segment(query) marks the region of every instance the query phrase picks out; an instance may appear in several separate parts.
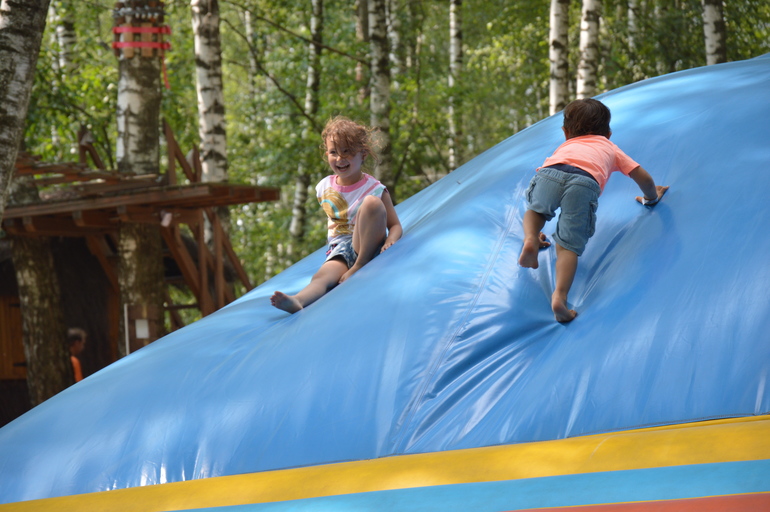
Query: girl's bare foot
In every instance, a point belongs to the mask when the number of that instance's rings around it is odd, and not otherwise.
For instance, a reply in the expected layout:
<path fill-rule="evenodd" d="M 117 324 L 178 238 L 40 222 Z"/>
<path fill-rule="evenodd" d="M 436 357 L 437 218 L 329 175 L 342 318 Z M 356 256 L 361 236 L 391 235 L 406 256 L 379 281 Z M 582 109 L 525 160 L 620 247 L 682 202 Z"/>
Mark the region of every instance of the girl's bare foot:
<path fill-rule="evenodd" d="M 534 269 L 538 268 L 538 254 L 540 243 L 539 239 L 525 238 L 520 256 L 518 262 L 520 266 Z"/>
<path fill-rule="evenodd" d="M 552 308 L 555 318 L 558 322 L 565 323 L 572 321 L 577 316 L 577 312 L 568 308 L 566 300 L 554 293 L 552 296 Z"/>
<path fill-rule="evenodd" d="M 290 313 L 294 313 L 304 308 L 294 296 L 290 296 L 277 290 L 270 299 L 272 305 L 277 308 Z"/>

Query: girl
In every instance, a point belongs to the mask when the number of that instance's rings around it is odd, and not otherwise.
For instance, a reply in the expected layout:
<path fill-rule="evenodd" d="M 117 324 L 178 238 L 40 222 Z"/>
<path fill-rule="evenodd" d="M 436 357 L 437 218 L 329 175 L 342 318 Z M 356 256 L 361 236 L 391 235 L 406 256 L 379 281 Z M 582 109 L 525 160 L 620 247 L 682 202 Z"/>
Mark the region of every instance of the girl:
<path fill-rule="evenodd" d="M 402 236 L 402 228 L 389 193 L 382 183 L 362 171 L 362 166 L 368 156 L 374 157 L 369 129 L 342 116 L 330 119 L 322 133 L 326 157 L 333 174 L 323 179 L 316 187 L 317 197 L 328 218 L 328 248 L 326 260 L 305 288 L 295 295 L 289 295 L 277 290 L 270 299 L 273 306 L 290 313 L 296 312 L 317 300 L 336 286 L 346 280 L 382 251 L 386 250 Z"/>

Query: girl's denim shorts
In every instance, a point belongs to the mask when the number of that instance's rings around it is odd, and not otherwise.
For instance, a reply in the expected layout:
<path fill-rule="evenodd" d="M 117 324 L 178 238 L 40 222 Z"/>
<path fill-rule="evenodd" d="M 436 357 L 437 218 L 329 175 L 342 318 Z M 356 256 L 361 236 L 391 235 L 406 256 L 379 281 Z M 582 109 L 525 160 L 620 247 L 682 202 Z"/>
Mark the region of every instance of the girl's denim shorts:
<path fill-rule="evenodd" d="M 335 258 L 342 258 L 350 269 L 356 262 L 358 256 L 353 248 L 352 237 L 349 237 L 337 242 L 330 244 L 326 254 L 327 256 L 325 261 L 329 261 Z"/>
<path fill-rule="evenodd" d="M 549 221 L 553 218 L 557 209 L 561 208 L 553 237 L 558 244 L 580 256 L 583 252 L 587 242 L 595 232 L 596 212 L 598 205 L 598 200 L 601 190 L 597 182 L 592 178 L 578 174 L 573 174 L 550 168 L 541 168 L 532 179 L 526 193 L 528 208 L 542 215 Z"/>

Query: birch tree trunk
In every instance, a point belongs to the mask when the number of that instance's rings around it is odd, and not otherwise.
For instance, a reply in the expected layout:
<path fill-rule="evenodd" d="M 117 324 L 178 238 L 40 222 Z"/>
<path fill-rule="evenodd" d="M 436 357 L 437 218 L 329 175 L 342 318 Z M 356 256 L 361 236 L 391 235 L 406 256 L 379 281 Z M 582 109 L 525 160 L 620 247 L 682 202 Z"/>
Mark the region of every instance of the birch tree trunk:
<path fill-rule="evenodd" d="M 72 56 L 77 39 L 75 29 L 75 23 L 71 11 L 71 5 L 67 2 L 63 0 L 52 0 L 49 9 L 49 15 L 51 22 L 54 26 L 54 36 L 58 50 L 58 58 L 57 62 L 59 71 L 65 72 L 71 68 L 73 59 Z"/>
<path fill-rule="evenodd" d="M 73 59 L 74 47 L 77 40 L 74 21 L 71 11 L 71 4 L 62 0 L 52 0 L 48 10 L 49 24 L 53 27 L 52 36 L 54 46 L 57 50 L 59 56 L 53 63 L 53 67 L 61 80 L 66 80 L 73 68 Z M 54 125 L 51 129 L 51 143 L 54 148 L 61 148 L 59 154 L 61 159 L 63 153 L 69 149 L 69 153 L 76 154 L 78 145 L 70 143 L 70 148 L 65 148 L 60 139 L 58 127 Z M 55 92 L 58 88 L 55 84 L 53 88 Z"/>
<path fill-rule="evenodd" d="M 568 73 L 568 30 L 569 0 L 551 0 L 550 19 L 550 40 L 549 49 L 550 71 L 550 94 L 549 109 L 551 115 L 562 110 L 566 106 L 569 94 Z"/>
<path fill-rule="evenodd" d="M 26 362 L 27 382 L 31 406 L 36 406 L 74 383 L 73 373 L 66 344 L 66 327 L 62 313 L 60 288 L 48 237 L 13 237 L 12 242 L 12 259 L 16 273 L 22 317 L 23 342 Z M 21 177 L 14 180 L 10 193 L 10 202 L 15 205 L 39 203 L 37 190 L 30 177 Z"/>
<path fill-rule="evenodd" d="M 597 85 L 597 76 L 599 56 L 599 37 L 601 10 L 601 0 L 583 0 L 580 39 L 580 58 L 577 71 L 576 94 L 578 99 L 590 98 L 596 95 Z"/>
<path fill-rule="evenodd" d="M 192 24 L 194 39 L 196 70 L 196 81 L 202 178 L 203 182 L 226 182 L 228 178 L 228 170 L 225 111 L 223 88 L 219 6 L 217 0 L 191 0 Z M 230 213 L 227 206 L 215 208 L 225 233 L 230 233 Z M 211 226 L 206 222 L 206 240 L 210 242 L 213 238 Z"/>
<path fill-rule="evenodd" d="M 659 75 L 670 73 L 675 71 L 676 57 L 672 48 L 672 43 L 670 38 L 665 36 L 669 31 L 667 26 L 668 22 L 670 9 L 675 8 L 671 4 L 670 0 L 655 0 L 654 11 L 654 15 L 656 23 L 660 27 L 659 32 L 661 35 L 657 41 L 657 55 L 656 70 Z"/>
<path fill-rule="evenodd" d="M 244 33 L 250 45 L 250 51 L 248 52 L 249 72 L 249 80 L 250 94 L 253 100 L 256 98 L 258 92 L 257 79 L 259 73 L 257 57 L 257 47 L 256 43 L 257 39 L 254 29 L 254 24 L 251 12 L 249 11 L 243 11 Z"/>
<path fill-rule="evenodd" d="M 637 20 L 639 9 L 639 0 L 628 0 L 627 18 L 628 34 L 628 45 L 632 55 L 632 60 L 636 61 L 636 56 L 632 54 L 636 48 L 636 44 L 638 35 L 638 27 Z"/>
<path fill-rule="evenodd" d="M 218 182 L 227 181 L 227 172 L 225 107 L 223 89 L 219 7 L 218 0 L 191 0 L 196 66 L 196 83 L 199 119 L 199 132 L 203 181 Z"/>
<path fill-rule="evenodd" d="M 380 153 L 380 161 L 375 170 L 375 177 L 388 187 L 390 194 L 394 196 L 394 186 L 392 174 L 392 146 L 390 134 L 390 80 L 389 43 L 387 33 L 387 23 L 386 0 L 368 0 L 369 12 L 371 71 L 370 124 L 376 131 Z"/>
<path fill-rule="evenodd" d="M 128 52 L 124 50 L 119 57 L 117 166 L 119 171 L 140 174 L 160 173 L 159 158 L 161 83 L 160 77 L 161 65 L 159 55 L 144 56 L 138 51 Z M 146 344 L 163 335 L 163 294 L 164 278 L 162 262 L 162 243 L 158 224 L 122 223 L 120 228 L 118 278 L 121 291 L 121 337 L 118 347 L 118 355 L 123 356 L 132 349 L 126 347 L 127 332 L 132 332 L 126 322 L 126 316 L 132 317 L 132 312 L 146 317 L 149 337 L 136 340 L 139 345 Z M 151 24 L 158 27 L 162 21 L 162 3 L 159 11 L 154 0 L 135 1 L 128 7 L 116 12 L 116 21 L 129 25 Z"/>
<path fill-rule="evenodd" d="M 727 62 L 726 33 L 726 26 L 723 14 L 723 0 L 702 0 L 703 12 L 703 23 L 707 65 L 710 65 Z"/>
<path fill-rule="evenodd" d="M 0 1 L 0 83 L 2 87 L 0 91 L 0 221 L 3 217 L 18 150 L 22 140 L 29 101 L 49 4 L 49 0 L 25 0 L 16 2 Z"/>
<path fill-rule="evenodd" d="M 311 41 L 308 46 L 308 64 L 304 110 L 308 116 L 316 117 L 319 106 L 319 98 L 322 44 L 323 40 L 323 0 L 312 0 L 312 11 L 310 23 Z M 292 209 L 292 218 L 290 226 L 290 234 L 295 241 L 301 241 L 305 236 L 306 203 L 308 198 L 308 188 L 310 184 L 310 174 L 303 161 L 299 161 L 297 173 L 295 180 L 295 190 Z M 312 145 L 311 140 L 313 129 L 308 119 L 304 117 L 303 124 L 302 139 L 307 146 Z"/>
<path fill-rule="evenodd" d="M 388 22 L 388 34 L 390 50 L 391 76 L 392 86 L 396 89 L 400 88 L 399 79 L 404 67 L 402 56 L 403 55 L 401 37 L 401 20 L 399 13 L 403 7 L 400 0 L 387 0 Z"/>
<path fill-rule="evenodd" d="M 355 4 L 356 16 L 356 38 L 358 42 L 369 44 L 370 40 L 369 33 L 370 33 L 369 24 L 368 0 L 356 0 Z M 356 68 L 356 81 L 363 85 L 359 88 L 359 94 L 358 99 L 360 105 L 369 97 L 369 86 L 363 84 L 367 84 L 365 64 L 357 61 Z"/>
<path fill-rule="evenodd" d="M 461 20 L 462 0 L 451 0 L 449 15 L 450 34 L 449 51 L 450 61 L 448 83 L 450 92 L 448 112 L 449 130 L 449 164 L 450 170 L 454 170 L 462 163 L 461 144 L 462 133 L 461 114 L 461 101 L 459 92 L 463 61 L 462 48 L 462 25 Z"/>

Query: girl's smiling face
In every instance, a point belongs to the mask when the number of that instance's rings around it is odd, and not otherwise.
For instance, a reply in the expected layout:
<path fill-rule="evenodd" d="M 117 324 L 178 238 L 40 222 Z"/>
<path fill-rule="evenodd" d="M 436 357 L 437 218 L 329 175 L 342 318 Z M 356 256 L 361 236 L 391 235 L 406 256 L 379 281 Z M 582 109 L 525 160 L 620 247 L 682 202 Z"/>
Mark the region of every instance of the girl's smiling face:
<path fill-rule="evenodd" d="M 327 148 L 326 153 L 329 166 L 338 177 L 337 182 L 341 185 L 345 186 L 352 185 L 359 181 L 363 175 L 361 168 L 365 157 L 364 151 L 360 150 L 354 150 L 350 148 L 337 145 L 333 139 L 327 141 Z"/>

